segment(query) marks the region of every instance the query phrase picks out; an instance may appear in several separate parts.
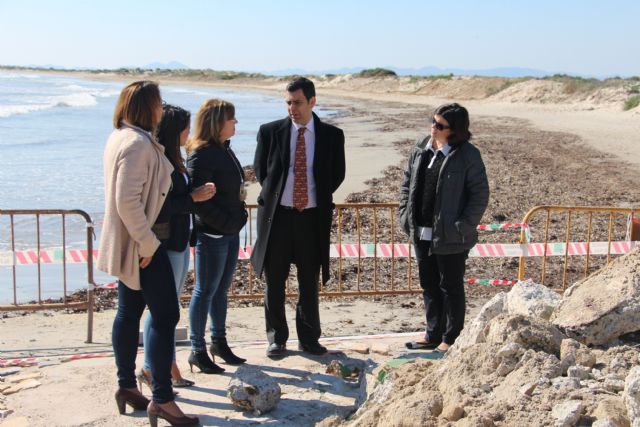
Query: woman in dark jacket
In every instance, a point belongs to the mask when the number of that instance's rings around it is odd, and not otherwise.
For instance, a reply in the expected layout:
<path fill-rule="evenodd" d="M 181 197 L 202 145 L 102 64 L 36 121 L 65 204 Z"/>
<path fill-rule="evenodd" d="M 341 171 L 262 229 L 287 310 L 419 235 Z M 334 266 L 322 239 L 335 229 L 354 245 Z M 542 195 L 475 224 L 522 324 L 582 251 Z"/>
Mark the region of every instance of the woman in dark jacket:
<path fill-rule="evenodd" d="M 456 103 L 439 106 L 432 116 L 431 137 L 421 139 L 410 155 L 408 165 L 401 188 L 399 209 L 401 222 L 414 245 L 425 307 L 427 324 L 424 339 L 406 343 L 409 349 L 433 349 L 445 353 L 459 335 L 464 325 L 465 309 L 464 275 L 466 261 L 469 251 L 477 242 L 477 228 L 489 201 L 489 188 L 485 167 L 478 149 L 470 141 L 468 110 Z"/>
<path fill-rule="evenodd" d="M 167 239 L 162 241 L 163 246 L 166 250 L 172 268 L 177 294 L 179 300 L 182 293 L 189 265 L 190 255 L 190 249 L 189 245 L 193 227 L 192 220 L 194 203 L 209 200 L 215 193 L 215 185 L 209 182 L 193 189 L 181 153 L 181 147 L 185 145 L 190 131 L 190 113 L 179 107 L 166 104 L 163 107 L 163 115 L 157 130 L 157 140 L 165 149 L 164 153 L 174 168 L 171 175 L 172 185 L 166 202 L 159 216 L 165 216 L 169 225 L 169 234 Z M 150 386 L 150 356 L 147 351 L 151 325 L 151 314 L 145 321 L 143 335 L 144 339 L 145 357 L 144 367 L 137 374 L 139 384 L 144 383 Z M 171 372 L 173 387 L 190 387 L 194 382 L 183 378 L 176 362 L 174 348 L 174 354 Z"/>
<path fill-rule="evenodd" d="M 245 202 L 246 194 L 243 169 L 230 147 L 230 139 L 235 133 L 235 108 L 231 103 L 218 99 L 210 99 L 202 105 L 196 117 L 194 137 L 187 143 L 188 158 L 187 168 L 195 186 L 208 182 L 216 182 L 216 194 L 212 199 L 195 204 L 196 222 L 196 284 L 189 307 L 190 325 L 191 354 L 188 361 L 191 368 L 195 365 L 203 372 L 210 374 L 220 373 L 225 370 L 208 357 L 206 350 L 205 333 L 207 313 L 211 320 L 211 355 L 220 357 L 230 364 L 242 364 L 247 360 L 234 355 L 227 343 L 226 334 L 227 294 L 236 268 L 239 246 L 239 233 L 247 221 Z"/>

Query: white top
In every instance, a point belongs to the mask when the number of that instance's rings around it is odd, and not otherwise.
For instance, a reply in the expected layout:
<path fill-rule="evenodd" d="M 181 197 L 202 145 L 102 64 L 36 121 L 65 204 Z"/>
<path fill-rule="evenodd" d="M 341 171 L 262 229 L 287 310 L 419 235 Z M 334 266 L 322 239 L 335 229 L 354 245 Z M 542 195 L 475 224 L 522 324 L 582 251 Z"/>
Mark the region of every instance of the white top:
<path fill-rule="evenodd" d="M 431 169 L 434 163 L 437 156 L 438 151 L 442 152 L 445 158 L 450 153 L 451 149 L 448 143 L 444 143 L 446 144 L 438 150 L 435 150 L 432 145 L 430 140 L 426 147 L 425 151 L 431 151 L 433 154 L 431 161 L 426 168 Z M 431 241 L 432 239 L 432 231 L 433 233 L 432 227 L 419 227 L 420 236 L 420 240 Z"/>
<path fill-rule="evenodd" d="M 292 122 L 290 142 L 290 157 L 289 168 L 287 177 L 280 204 L 289 207 L 293 207 L 294 173 L 295 158 L 298 130 L 302 127 L 306 128 L 304 133 L 306 153 L 307 175 L 307 182 L 308 202 L 305 208 L 313 208 L 317 206 L 316 197 L 316 187 L 313 170 L 315 143 L 315 133 L 313 117 L 306 125 L 302 125 Z"/>

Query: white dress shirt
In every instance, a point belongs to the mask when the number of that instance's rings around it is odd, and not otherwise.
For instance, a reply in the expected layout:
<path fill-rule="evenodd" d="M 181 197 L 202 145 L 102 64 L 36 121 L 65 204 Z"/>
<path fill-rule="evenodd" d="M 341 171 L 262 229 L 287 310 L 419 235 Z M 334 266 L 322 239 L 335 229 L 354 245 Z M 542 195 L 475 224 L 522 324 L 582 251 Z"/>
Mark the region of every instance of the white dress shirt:
<path fill-rule="evenodd" d="M 308 202 L 305 208 L 313 208 L 317 206 L 316 197 L 316 187 L 313 170 L 315 143 L 315 133 L 313 116 L 310 121 L 305 125 L 298 124 L 292 121 L 290 144 L 290 155 L 289 168 L 285 185 L 280 204 L 289 207 L 293 207 L 294 177 L 294 170 L 298 130 L 302 127 L 306 128 L 304 132 L 306 153 L 307 177 L 307 186 Z"/>

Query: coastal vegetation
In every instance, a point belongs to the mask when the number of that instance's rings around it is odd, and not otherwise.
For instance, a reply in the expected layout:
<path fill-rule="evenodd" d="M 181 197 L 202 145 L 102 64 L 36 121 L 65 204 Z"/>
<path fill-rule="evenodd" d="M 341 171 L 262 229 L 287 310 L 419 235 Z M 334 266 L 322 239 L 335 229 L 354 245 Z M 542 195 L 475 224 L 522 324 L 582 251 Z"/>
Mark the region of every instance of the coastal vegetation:
<path fill-rule="evenodd" d="M 388 69 L 378 67 L 378 68 L 365 69 L 354 75 L 357 77 L 388 77 L 392 76 L 395 77 L 397 76 L 396 72 Z"/>
<path fill-rule="evenodd" d="M 624 111 L 629 110 L 638 107 L 640 104 L 640 95 L 633 95 L 625 101 L 624 106 Z"/>
<path fill-rule="evenodd" d="M 616 77 L 600 79 L 563 74 L 558 74 L 542 77 L 521 77 L 517 78 L 478 76 L 460 76 L 452 74 L 398 76 L 394 70 L 375 66 L 350 75 L 335 74 L 309 75 L 316 80 L 318 87 L 328 86 L 353 91 L 361 90 L 386 92 L 395 90 L 406 93 L 453 98 L 461 100 L 490 98 L 508 102 L 541 103 L 567 103 L 587 105 L 592 108 L 602 104 L 617 104 L 622 110 L 630 110 L 640 106 L 640 76 L 626 78 Z M 263 83 L 288 81 L 294 75 L 272 76 L 261 73 L 206 69 L 158 69 L 135 68 L 101 69 L 69 69 L 4 66 L 0 66 L 0 70 L 67 73 L 82 73 L 98 77 L 119 76 L 130 78 L 170 79 L 201 81 L 230 81 Z"/>

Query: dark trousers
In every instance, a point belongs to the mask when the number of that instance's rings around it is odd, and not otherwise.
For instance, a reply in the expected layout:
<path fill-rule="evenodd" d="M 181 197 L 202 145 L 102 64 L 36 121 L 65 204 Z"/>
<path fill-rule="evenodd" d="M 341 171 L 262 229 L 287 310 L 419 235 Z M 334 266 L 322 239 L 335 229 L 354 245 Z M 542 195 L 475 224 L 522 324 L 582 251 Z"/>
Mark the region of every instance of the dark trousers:
<path fill-rule="evenodd" d="M 465 317 L 465 302 L 464 279 L 467 258 L 469 251 L 448 255 L 429 254 L 430 241 L 422 241 L 414 245 L 418 264 L 420 284 L 423 290 L 423 297 L 426 314 L 426 340 L 437 343 L 444 342 L 449 345 L 453 344 L 463 328 Z"/>
<path fill-rule="evenodd" d="M 175 328 L 179 319 L 177 295 L 170 262 L 165 250 L 161 245 L 154 255 L 150 264 L 140 272 L 141 291 L 130 290 L 123 282 L 118 281 L 118 307 L 112 330 L 112 340 L 117 368 L 118 383 L 121 388 L 136 388 L 135 363 L 137 354 L 140 319 L 145 307 L 148 306 L 152 318 L 149 332 L 147 353 L 149 357 L 153 388 L 153 400 L 159 404 L 174 400 L 171 379 L 171 366 L 173 358 Z"/>
<path fill-rule="evenodd" d="M 266 282 L 265 307 L 266 330 L 269 343 L 285 344 L 289 336 L 289 332 L 285 312 L 285 301 L 286 281 L 288 277 L 291 263 L 296 264 L 299 296 L 296 308 L 296 327 L 299 341 L 306 344 L 317 343 L 321 333 L 319 312 L 318 291 L 320 264 L 320 256 L 317 233 L 318 224 L 317 209 L 307 209 L 301 212 L 291 209 L 279 207 L 275 213 L 270 235 L 264 269 Z"/>

